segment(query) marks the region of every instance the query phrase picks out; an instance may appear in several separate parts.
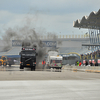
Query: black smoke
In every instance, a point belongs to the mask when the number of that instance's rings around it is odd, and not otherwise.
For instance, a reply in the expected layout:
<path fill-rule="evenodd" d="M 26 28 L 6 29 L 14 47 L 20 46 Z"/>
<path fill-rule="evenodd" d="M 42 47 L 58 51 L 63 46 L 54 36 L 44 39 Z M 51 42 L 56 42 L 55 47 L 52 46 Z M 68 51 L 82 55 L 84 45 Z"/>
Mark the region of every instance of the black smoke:
<path fill-rule="evenodd" d="M 29 17 L 25 19 L 26 23 L 26 24 L 21 27 L 15 26 L 17 27 L 11 28 L 11 27 L 6 29 L 5 32 L 6 33 L 2 36 L 4 41 L 6 41 L 7 46 L 4 47 L 4 51 L 6 51 L 10 49 L 11 49 L 11 45 L 10 45 L 9 41 L 13 40 L 17 40 L 21 41 L 20 40 L 25 44 L 30 43 L 30 44 L 32 48 L 35 44 L 37 47 L 37 51 L 38 55 L 37 60 L 38 63 L 43 60 L 45 56 L 47 53 L 48 49 L 45 47 L 44 46 L 43 42 L 42 44 L 42 39 L 39 37 L 43 36 L 42 37 L 44 36 L 42 32 L 38 33 L 39 31 L 37 33 L 34 27 L 33 27 L 29 25 L 33 25 L 31 23 L 31 19 Z M 58 37 L 57 37 L 56 33 L 46 32 L 45 34 L 47 37 L 47 41 L 48 39 L 51 40 L 58 41 Z M 52 49 L 56 49 L 54 48 L 49 48 Z"/>

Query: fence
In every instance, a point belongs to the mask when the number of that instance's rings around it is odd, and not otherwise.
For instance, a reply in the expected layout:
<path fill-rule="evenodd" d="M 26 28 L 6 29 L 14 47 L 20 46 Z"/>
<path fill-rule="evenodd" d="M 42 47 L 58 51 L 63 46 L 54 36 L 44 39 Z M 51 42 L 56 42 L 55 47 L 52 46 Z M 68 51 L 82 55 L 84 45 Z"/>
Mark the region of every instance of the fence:
<path fill-rule="evenodd" d="M 47 35 L 43 36 L 37 36 L 41 39 L 45 39 L 52 38 L 89 38 L 89 35 L 53 35 L 55 36 L 52 35 L 48 36 L 50 35 L 46 36 Z"/>

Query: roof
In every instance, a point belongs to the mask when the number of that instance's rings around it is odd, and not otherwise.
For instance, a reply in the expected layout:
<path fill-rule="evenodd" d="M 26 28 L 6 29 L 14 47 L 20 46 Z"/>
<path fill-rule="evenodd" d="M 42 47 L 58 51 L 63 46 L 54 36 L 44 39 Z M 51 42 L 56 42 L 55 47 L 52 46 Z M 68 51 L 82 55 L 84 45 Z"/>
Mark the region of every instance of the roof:
<path fill-rule="evenodd" d="M 99 8 L 98 12 L 93 11 L 88 15 L 90 16 L 83 16 L 82 19 L 77 19 L 77 20 L 73 22 L 73 27 L 82 28 L 95 29 L 100 29 L 100 10 Z"/>
<path fill-rule="evenodd" d="M 59 48 L 60 55 L 61 54 L 67 54 L 71 52 L 75 52 L 79 54 L 82 54 L 87 52 L 88 51 L 87 48 L 79 48 L 75 47 L 77 48 L 73 47 L 63 47 Z"/>
<path fill-rule="evenodd" d="M 54 59 L 58 60 L 62 59 L 62 56 L 50 56 L 50 59 L 54 60 L 52 59 L 56 60 Z"/>
<path fill-rule="evenodd" d="M 0 56 L 5 55 L 19 55 L 20 50 L 21 52 L 21 47 L 12 47 L 9 51 L 5 52 L 0 52 Z"/>

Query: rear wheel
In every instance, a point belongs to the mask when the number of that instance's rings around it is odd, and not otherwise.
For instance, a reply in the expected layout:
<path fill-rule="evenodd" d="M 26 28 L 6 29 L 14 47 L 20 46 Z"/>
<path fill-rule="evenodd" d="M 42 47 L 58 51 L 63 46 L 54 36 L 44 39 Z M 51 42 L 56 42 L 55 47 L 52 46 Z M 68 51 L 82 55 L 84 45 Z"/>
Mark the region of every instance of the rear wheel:
<path fill-rule="evenodd" d="M 35 66 L 31 66 L 31 71 L 35 71 Z"/>
<path fill-rule="evenodd" d="M 59 68 L 60 73 L 61 72 L 61 68 Z"/>

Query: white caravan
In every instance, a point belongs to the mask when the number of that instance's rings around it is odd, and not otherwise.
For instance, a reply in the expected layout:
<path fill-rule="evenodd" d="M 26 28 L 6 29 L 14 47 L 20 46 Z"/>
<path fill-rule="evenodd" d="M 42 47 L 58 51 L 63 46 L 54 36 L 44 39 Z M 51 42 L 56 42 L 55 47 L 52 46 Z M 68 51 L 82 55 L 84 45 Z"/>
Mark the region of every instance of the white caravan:
<path fill-rule="evenodd" d="M 62 56 L 49 56 L 48 68 L 52 68 L 61 69 L 62 67 Z"/>

